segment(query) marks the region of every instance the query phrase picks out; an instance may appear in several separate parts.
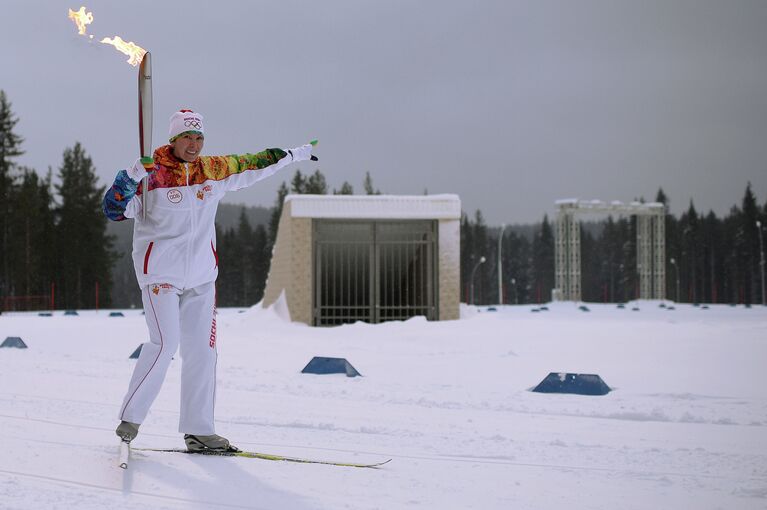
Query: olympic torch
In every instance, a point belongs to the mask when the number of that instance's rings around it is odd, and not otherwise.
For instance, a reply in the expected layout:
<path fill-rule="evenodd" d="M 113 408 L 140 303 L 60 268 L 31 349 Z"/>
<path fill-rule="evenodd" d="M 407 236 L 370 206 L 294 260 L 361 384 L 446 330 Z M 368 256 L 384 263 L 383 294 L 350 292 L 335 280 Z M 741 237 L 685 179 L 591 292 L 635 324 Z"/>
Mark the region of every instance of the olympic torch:
<path fill-rule="evenodd" d="M 152 112 L 151 55 L 132 41 L 126 41 L 116 34 L 113 38 L 105 37 L 99 42 L 114 46 L 117 50 L 128 56 L 127 62 L 131 65 L 135 66 L 139 64 L 138 81 L 138 119 L 140 154 L 143 163 L 149 166 L 149 160 L 152 156 Z M 93 22 L 94 17 L 92 12 L 87 12 L 84 6 L 78 11 L 69 10 L 68 16 L 77 26 L 79 35 L 86 36 L 93 40 L 93 35 L 87 35 L 87 26 Z M 148 178 L 143 178 L 143 219 L 146 220 L 147 202 L 148 196 L 147 192 Z"/>
<path fill-rule="evenodd" d="M 140 156 L 143 162 L 152 157 L 152 121 L 153 117 L 151 69 L 151 54 L 147 51 L 143 57 L 139 66 L 138 77 L 138 121 L 140 152 Z M 143 219 L 146 220 L 146 213 L 148 206 L 148 176 L 143 179 Z"/>

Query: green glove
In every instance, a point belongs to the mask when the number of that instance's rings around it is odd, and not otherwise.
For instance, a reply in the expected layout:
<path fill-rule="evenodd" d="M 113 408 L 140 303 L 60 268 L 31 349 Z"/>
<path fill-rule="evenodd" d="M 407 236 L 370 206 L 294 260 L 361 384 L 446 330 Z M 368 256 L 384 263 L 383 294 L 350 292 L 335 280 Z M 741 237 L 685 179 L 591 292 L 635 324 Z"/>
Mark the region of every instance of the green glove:
<path fill-rule="evenodd" d="M 154 167 L 155 163 L 153 157 L 141 157 L 140 160 L 141 163 L 148 173 L 150 173 L 154 171 Z"/>

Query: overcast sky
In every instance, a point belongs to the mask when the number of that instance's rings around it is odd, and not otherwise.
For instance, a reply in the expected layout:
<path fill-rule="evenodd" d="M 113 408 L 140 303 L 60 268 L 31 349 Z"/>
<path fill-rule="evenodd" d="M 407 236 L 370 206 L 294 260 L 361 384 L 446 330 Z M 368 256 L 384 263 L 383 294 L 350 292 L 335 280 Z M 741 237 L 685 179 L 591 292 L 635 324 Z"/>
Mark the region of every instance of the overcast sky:
<path fill-rule="evenodd" d="M 687 208 L 691 198 L 699 211 L 723 214 L 740 201 L 749 180 L 760 203 L 767 201 L 767 2 L 730 0 L 554 1 L 409 0 L 127 1 L 85 2 L 95 19 L 87 30 L 97 40 L 118 35 L 153 52 L 154 145 L 166 143 L 168 116 L 184 106 L 203 113 L 206 121 L 206 155 L 251 152 L 268 147 L 291 148 L 318 137 L 318 163 L 301 163 L 303 173 L 321 169 L 332 189 L 348 180 L 359 193 L 368 170 L 377 188 L 389 194 L 457 193 L 467 214 L 480 208 L 489 224 L 533 222 L 555 213 L 554 200 L 565 198 L 615 200 L 654 199 L 659 186 L 670 196 L 673 214 Z M 63 150 L 79 140 L 95 163 L 102 186 L 138 157 L 136 72 L 114 48 L 80 37 L 66 13 L 84 4 L 55 1 L 0 0 L 0 87 L 11 101 L 26 154 L 17 161 L 42 172 L 60 167 Z M 249 189 L 230 194 L 227 201 L 272 206 L 280 183 L 291 178 L 296 166 Z"/>

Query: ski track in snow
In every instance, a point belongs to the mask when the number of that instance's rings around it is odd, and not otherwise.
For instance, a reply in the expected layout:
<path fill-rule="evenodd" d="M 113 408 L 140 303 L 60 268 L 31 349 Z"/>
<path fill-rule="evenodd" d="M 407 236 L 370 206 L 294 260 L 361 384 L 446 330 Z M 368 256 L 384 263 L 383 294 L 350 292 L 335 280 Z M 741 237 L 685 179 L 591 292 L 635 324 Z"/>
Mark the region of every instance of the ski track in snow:
<path fill-rule="evenodd" d="M 329 466 L 288 465 L 255 459 L 189 458 L 153 452 L 134 452 L 127 472 L 116 467 L 118 444 L 114 431 L 119 404 L 133 365 L 127 357 L 145 335 L 143 319 L 135 310 L 119 320 L 88 311 L 77 317 L 0 316 L 0 336 L 22 336 L 29 350 L 0 350 L 0 427 L 5 445 L 0 463 L 0 508 L 347 508 L 550 508 L 554 505 L 582 508 L 767 508 L 767 391 L 759 383 L 767 353 L 767 313 L 761 309 L 714 307 L 706 311 L 681 305 L 673 312 L 658 309 L 656 303 L 641 303 L 643 314 L 620 312 L 612 306 L 589 305 L 593 312 L 584 315 L 571 304 L 552 304 L 549 311 L 530 315 L 530 307 L 503 307 L 495 314 L 464 306 L 464 320 L 432 324 L 420 319 L 375 326 L 360 324 L 322 330 L 284 322 L 269 310 L 221 311 L 217 430 L 245 450 L 358 463 L 393 457 L 393 462 L 374 472 Z M 136 444 L 142 447 L 181 447 L 177 406 L 180 360 L 175 361 Z M 536 394 L 528 391 L 550 371 L 598 372 L 615 391 L 604 397 Z M 299 371 L 313 355 L 346 357 L 365 377 L 305 376 Z"/>

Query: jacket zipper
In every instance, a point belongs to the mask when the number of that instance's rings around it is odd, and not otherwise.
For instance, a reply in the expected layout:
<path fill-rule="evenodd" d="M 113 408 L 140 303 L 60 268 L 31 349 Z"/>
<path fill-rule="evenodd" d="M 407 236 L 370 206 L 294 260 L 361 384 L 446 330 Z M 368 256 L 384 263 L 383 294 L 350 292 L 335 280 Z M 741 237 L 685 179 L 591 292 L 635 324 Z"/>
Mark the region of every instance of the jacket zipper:
<path fill-rule="evenodd" d="M 188 200 L 189 205 L 191 229 L 188 241 L 187 252 L 186 270 L 184 277 L 185 282 L 184 286 L 186 289 L 188 282 L 188 276 L 191 271 L 191 258 L 193 239 L 194 241 L 196 227 L 194 213 L 194 201 Z M 189 193 L 189 174 L 188 163 L 184 163 L 186 182 L 186 192 Z"/>

